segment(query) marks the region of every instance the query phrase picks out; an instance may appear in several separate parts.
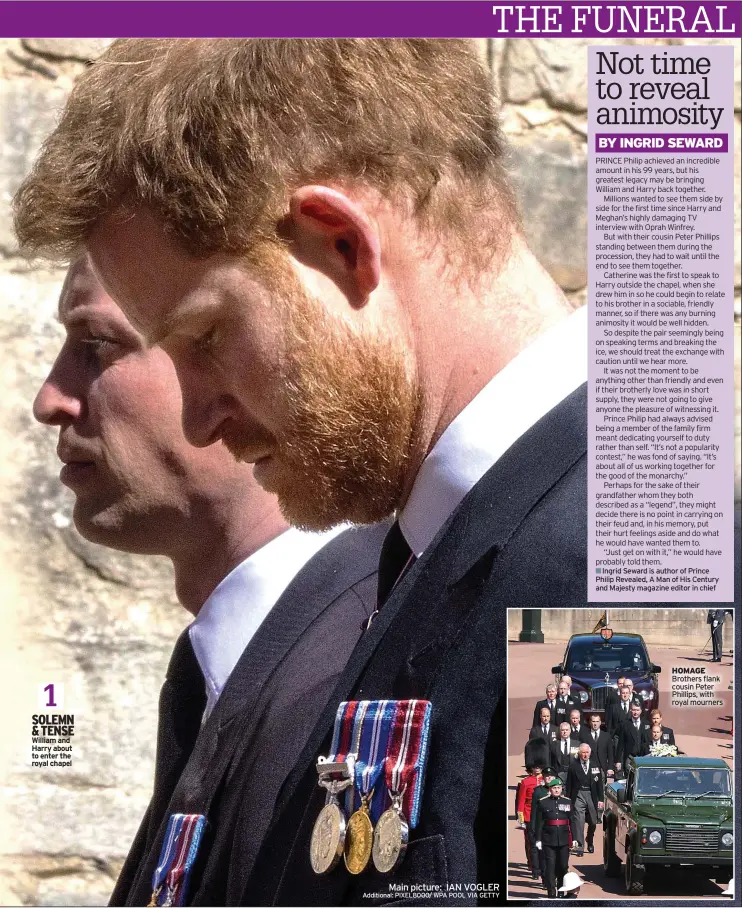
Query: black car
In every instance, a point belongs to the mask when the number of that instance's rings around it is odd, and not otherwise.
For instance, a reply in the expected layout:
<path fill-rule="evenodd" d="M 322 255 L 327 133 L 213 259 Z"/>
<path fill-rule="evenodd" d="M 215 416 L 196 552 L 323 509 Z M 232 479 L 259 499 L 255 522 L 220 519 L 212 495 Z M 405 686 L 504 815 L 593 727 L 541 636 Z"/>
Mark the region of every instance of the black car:
<path fill-rule="evenodd" d="M 591 713 L 604 714 L 606 707 L 606 695 L 609 688 L 617 689 L 617 679 L 623 677 L 632 680 L 635 692 L 641 698 L 645 711 L 659 707 L 659 689 L 657 676 L 661 668 L 651 662 L 642 635 L 627 633 L 614 633 L 608 628 L 603 628 L 600 633 L 576 634 L 569 639 L 562 663 L 551 668 L 557 679 L 568 674 L 572 680 L 571 696 L 579 702 L 583 715 Z"/>

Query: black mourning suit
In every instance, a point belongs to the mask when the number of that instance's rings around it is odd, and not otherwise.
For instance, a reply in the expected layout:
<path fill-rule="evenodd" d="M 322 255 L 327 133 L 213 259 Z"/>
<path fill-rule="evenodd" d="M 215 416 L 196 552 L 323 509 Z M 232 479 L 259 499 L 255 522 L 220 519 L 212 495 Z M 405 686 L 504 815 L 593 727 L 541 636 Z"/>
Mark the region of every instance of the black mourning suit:
<path fill-rule="evenodd" d="M 585 386 L 580 387 L 520 437 L 475 486 L 393 592 L 353 654 L 329 705 L 277 804 L 276 821 L 263 846 L 242 900 L 245 905 L 295 904 L 310 905 L 365 904 L 364 892 L 389 892 L 389 884 L 502 882 L 502 846 L 506 819 L 505 702 L 505 668 L 506 611 L 509 606 L 535 608 L 584 606 L 586 599 L 585 453 L 586 429 Z M 382 698 L 420 697 L 432 701 L 430 749 L 418 827 L 412 831 L 406 857 L 396 871 L 383 875 L 371 869 L 354 878 L 341 867 L 321 878 L 312 872 L 309 860 L 310 833 L 324 801 L 314 766 L 317 756 L 327 754 L 336 706 L 341 700 Z"/>
<path fill-rule="evenodd" d="M 550 745 L 551 761 L 551 765 L 563 779 L 566 779 L 566 773 L 574 756 L 574 754 L 578 749 L 581 742 L 577 737 L 570 736 L 567 740 L 566 755 L 562 737 L 560 737 Z"/>
<path fill-rule="evenodd" d="M 556 700 L 550 700 L 546 697 L 545 699 L 538 701 L 534 709 L 533 726 L 540 725 L 541 723 L 541 709 L 545 708 L 549 709 L 550 715 L 550 724 L 555 724 L 556 720 Z"/>
<path fill-rule="evenodd" d="M 596 733 L 597 735 L 597 742 L 593 737 L 593 731 L 589 727 L 583 730 L 580 739 L 580 743 L 587 743 L 591 748 L 591 753 L 590 760 L 597 762 L 604 776 L 609 769 L 613 771 L 615 762 L 612 737 L 608 732 L 599 729 Z"/>
<path fill-rule="evenodd" d="M 616 762 L 621 764 L 625 767 L 626 760 L 631 756 L 635 756 L 640 754 L 644 741 L 644 735 L 640 719 L 639 728 L 637 729 L 632 721 L 622 723 L 619 729 L 618 738 L 615 755 Z"/>
<path fill-rule="evenodd" d="M 158 860 L 168 816 L 175 812 L 208 813 L 209 823 L 191 879 L 186 903 L 206 905 L 226 904 L 228 887 L 239 888 L 248 875 L 270 820 L 276 795 L 294 763 L 360 635 L 362 625 L 375 606 L 378 555 L 389 524 L 346 532 L 327 543 L 299 572 L 266 617 L 238 661 L 200 735 L 200 717 L 205 703 L 204 682 L 186 631 L 176 645 L 161 696 L 154 794 L 111 897 L 111 905 L 146 905 L 150 898 L 152 872 Z"/>
<path fill-rule="evenodd" d="M 621 725 L 625 722 L 631 720 L 631 700 L 629 700 L 626 710 L 623 701 L 611 705 L 606 711 L 606 725 L 608 733 L 614 736 L 618 735 Z"/>

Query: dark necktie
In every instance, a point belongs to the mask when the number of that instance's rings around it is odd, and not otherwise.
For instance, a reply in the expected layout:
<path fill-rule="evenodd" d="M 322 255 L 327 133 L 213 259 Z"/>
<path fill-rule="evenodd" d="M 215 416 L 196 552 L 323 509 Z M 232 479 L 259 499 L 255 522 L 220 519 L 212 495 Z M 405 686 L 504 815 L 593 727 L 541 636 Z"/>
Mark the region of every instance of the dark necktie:
<path fill-rule="evenodd" d="M 542 728 L 543 734 L 547 734 L 548 732 L 548 726 L 544 725 Z"/>
<path fill-rule="evenodd" d="M 565 756 L 567 752 L 567 743 L 566 738 L 563 742 L 562 747 L 562 752 Z"/>
<path fill-rule="evenodd" d="M 201 726 L 201 721 L 206 703 L 206 695 L 203 675 L 197 661 L 187 629 L 182 632 L 175 646 L 160 695 L 155 782 L 149 830 L 151 835 L 155 834 L 177 783 L 192 751 Z"/>
<path fill-rule="evenodd" d="M 406 541 L 397 521 L 394 522 L 383 543 L 380 558 L 378 577 L 377 609 L 381 608 L 386 601 L 396 585 L 416 559 Z"/>
<path fill-rule="evenodd" d="M 598 733 L 597 731 L 593 731 L 593 740 L 596 741 L 597 741 L 598 737 Z"/>

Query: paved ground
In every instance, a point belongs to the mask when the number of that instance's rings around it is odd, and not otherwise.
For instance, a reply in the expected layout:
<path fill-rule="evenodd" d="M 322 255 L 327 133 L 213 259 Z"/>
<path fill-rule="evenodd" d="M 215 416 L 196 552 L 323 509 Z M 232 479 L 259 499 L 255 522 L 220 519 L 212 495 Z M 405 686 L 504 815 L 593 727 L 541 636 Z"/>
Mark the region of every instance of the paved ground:
<path fill-rule="evenodd" d="M 728 651 L 721 665 L 710 663 L 710 656 L 699 656 L 697 649 L 687 648 L 651 647 L 650 657 L 664 669 L 660 676 L 660 706 L 665 724 L 673 728 L 678 747 L 690 756 L 721 757 L 732 766 L 732 727 L 733 695 L 727 688 L 733 677 L 733 663 Z M 514 814 L 514 800 L 517 783 L 524 776 L 523 749 L 531 724 L 535 702 L 544 696 L 545 685 L 553 679 L 549 669 L 560 662 L 565 650 L 564 644 L 554 645 L 523 644 L 510 641 L 508 647 L 508 774 L 509 782 L 508 805 L 510 813 L 508 828 L 508 895 L 515 898 L 545 898 L 546 894 L 538 881 L 533 881 L 525 865 L 523 832 L 517 829 Z M 708 671 L 721 675 L 722 682 L 718 691 L 723 707 L 671 708 L 669 695 L 671 666 L 708 665 Z M 570 859 L 570 869 L 575 871 L 585 880 L 579 898 L 586 901 L 625 895 L 622 879 L 606 879 L 602 869 L 602 826 L 598 826 L 595 842 L 596 854 Z M 718 896 L 725 887 L 681 869 L 663 871 L 647 884 L 645 897 L 699 898 L 705 896 Z"/>

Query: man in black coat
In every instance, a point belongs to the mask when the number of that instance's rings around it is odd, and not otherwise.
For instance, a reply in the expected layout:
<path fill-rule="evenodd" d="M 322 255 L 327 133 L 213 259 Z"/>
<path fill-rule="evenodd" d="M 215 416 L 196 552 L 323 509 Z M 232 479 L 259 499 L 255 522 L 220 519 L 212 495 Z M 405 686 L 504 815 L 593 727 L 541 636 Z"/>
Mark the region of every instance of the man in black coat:
<path fill-rule="evenodd" d="M 581 742 L 577 736 L 572 736 L 571 731 L 571 725 L 567 722 L 562 722 L 559 727 L 559 736 L 556 741 L 551 744 L 551 765 L 556 769 L 559 776 L 566 783 L 568 769 L 571 762 L 577 754 Z"/>
<path fill-rule="evenodd" d="M 618 731 L 618 741 L 615 752 L 616 768 L 625 770 L 628 758 L 639 754 L 642 748 L 644 737 L 641 718 L 641 707 L 634 702 L 631 706 L 631 719 L 622 722 Z"/>
<path fill-rule="evenodd" d="M 556 898 L 558 889 L 568 868 L 569 852 L 572 842 L 571 822 L 573 813 L 572 802 L 566 797 L 562 796 L 563 786 L 561 780 L 557 778 L 549 783 L 550 796 L 540 801 L 534 834 L 536 839 L 536 847 L 543 852 L 544 872 L 544 880 L 548 898 Z"/>
<path fill-rule="evenodd" d="M 562 678 L 559 683 L 555 709 L 555 721 L 560 723 L 564 721 L 570 722 L 570 714 L 574 708 L 581 712 L 578 700 L 571 696 L 570 691 L 570 682 Z"/>
<path fill-rule="evenodd" d="M 570 712 L 568 718 L 570 726 L 570 732 L 571 736 L 581 740 L 582 735 L 587 726 L 583 724 L 583 718 L 581 710 L 574 708 Z"/>
<path fill-rule="evenodd" d="M 549 710 L 549 724 L 557 724 L 555 715 L 557 692 L 557 685 L 551 681 L 546 687 L 546 697 L 536 703 L 534 710 L 532 726 L 536 726 L 542 721 L 542 709 L 545 708 Z"/>
<path fill-rule="evenodd" d="M 97 281 L 85 257 L 71 266 L 60 297 L 59 317 L 68 337 L 33 406 L 41 422 L 59 427 L 59 454 L 66 465 L 61 476 L 75 492 L 74 520 L 83 537 L 119 550 L 163 554 L 173 561 L 177 598 L 194 619 L 177 641 L 161 694 L 153 796 L 111 897 L 111 905 L 146 905 L 153 891 L 152 878 L 169 815 L 179 812 L 208 813 L 209 825 L 203 846 L 215 854 L 236 852 L 238 872 L 247 876 L 271 817 L 272 804 L 361 633 L 361 625 L 375 606 L 377 561 L 387 526 L 322 535 L 289 529 L 274 497 L 256 483 L 251 465 L 237 463 L 221 444 L 197 450 L 185 440 L 180 424 L 180 391 L 171 361 L 159 349 L 147 349 L 142 338 Z M 220 904 L 226 895 L 226 867 L 210 865 L 193 876 L 187 897 Z M 239 827 L 232 804 L 240 802 L 250 811 L 250 824 Z"/>
<path fill-rule="evenodd" d="M 608 733 L 616 739 L 619 733 L 620 726 L 624 723 L 631 720 L 632 692 L 628 686 L 624 685 L 619 691 L 619 701 L 606 709 L 606 725 Z"/>
<path fill-rule="evenodd" d="M 609 733 L 601 728 L 601 720 L 598 714 L 590 715 L 589 727 L 583 729 L 580 739 L 581 743 L 587 743 L 591 749 L 591 757 L 600 767 L 605 782 L 607 775 L 614 773 L 614 755 L 612 737 Z"/>
<path fill-rule="evenodd" d="M 723 653 L 723 625 L 727 609 L 709 609 L 707 616 L 707 623 L 711 630 L 713 653 L 712 662 L 721 662 Z"/>
<path fill-rule="evenodd" d="M 646 755 L 652 743 L 660 743 L 675 746 L 675 739 L 673 729 L 663 725 L 662 715 L 660 709 L 654 709 L 649 714 L 648 721 L 643 723 L 642 733 L 643 739 L 643 751 L 642 755 Z M 651 733 L 653 729 L 659 729 L 659 735 Z"/>
<path fill-rule="evenodd" d="M 529 741 L 541 737 L 547 744 L 547 750 L 558 737 L 558 726 L 551 723 L 551 712 L 548 707 L 542 707 L 540 711 L 539 722 L 532 727 L 529 732 Z"/>
<path fill-rule="evenodd" d="M 578 756 L 570 763 L 566 784 L 566 794 L 573 806 L 572 817 L 572 838 L 577 847 L 577 857 L 583 857 L 585 843 L 589 853 L 594 853 L 594 836 L 597 823 L 603 807 L 603 782 L 602 773 L 597 761 L 591 759 L 591 746 L 583 742 L 579 747 Z M 586 844 L 585 841 L 585 825 L 586 819 L 588 827 Z"/>

